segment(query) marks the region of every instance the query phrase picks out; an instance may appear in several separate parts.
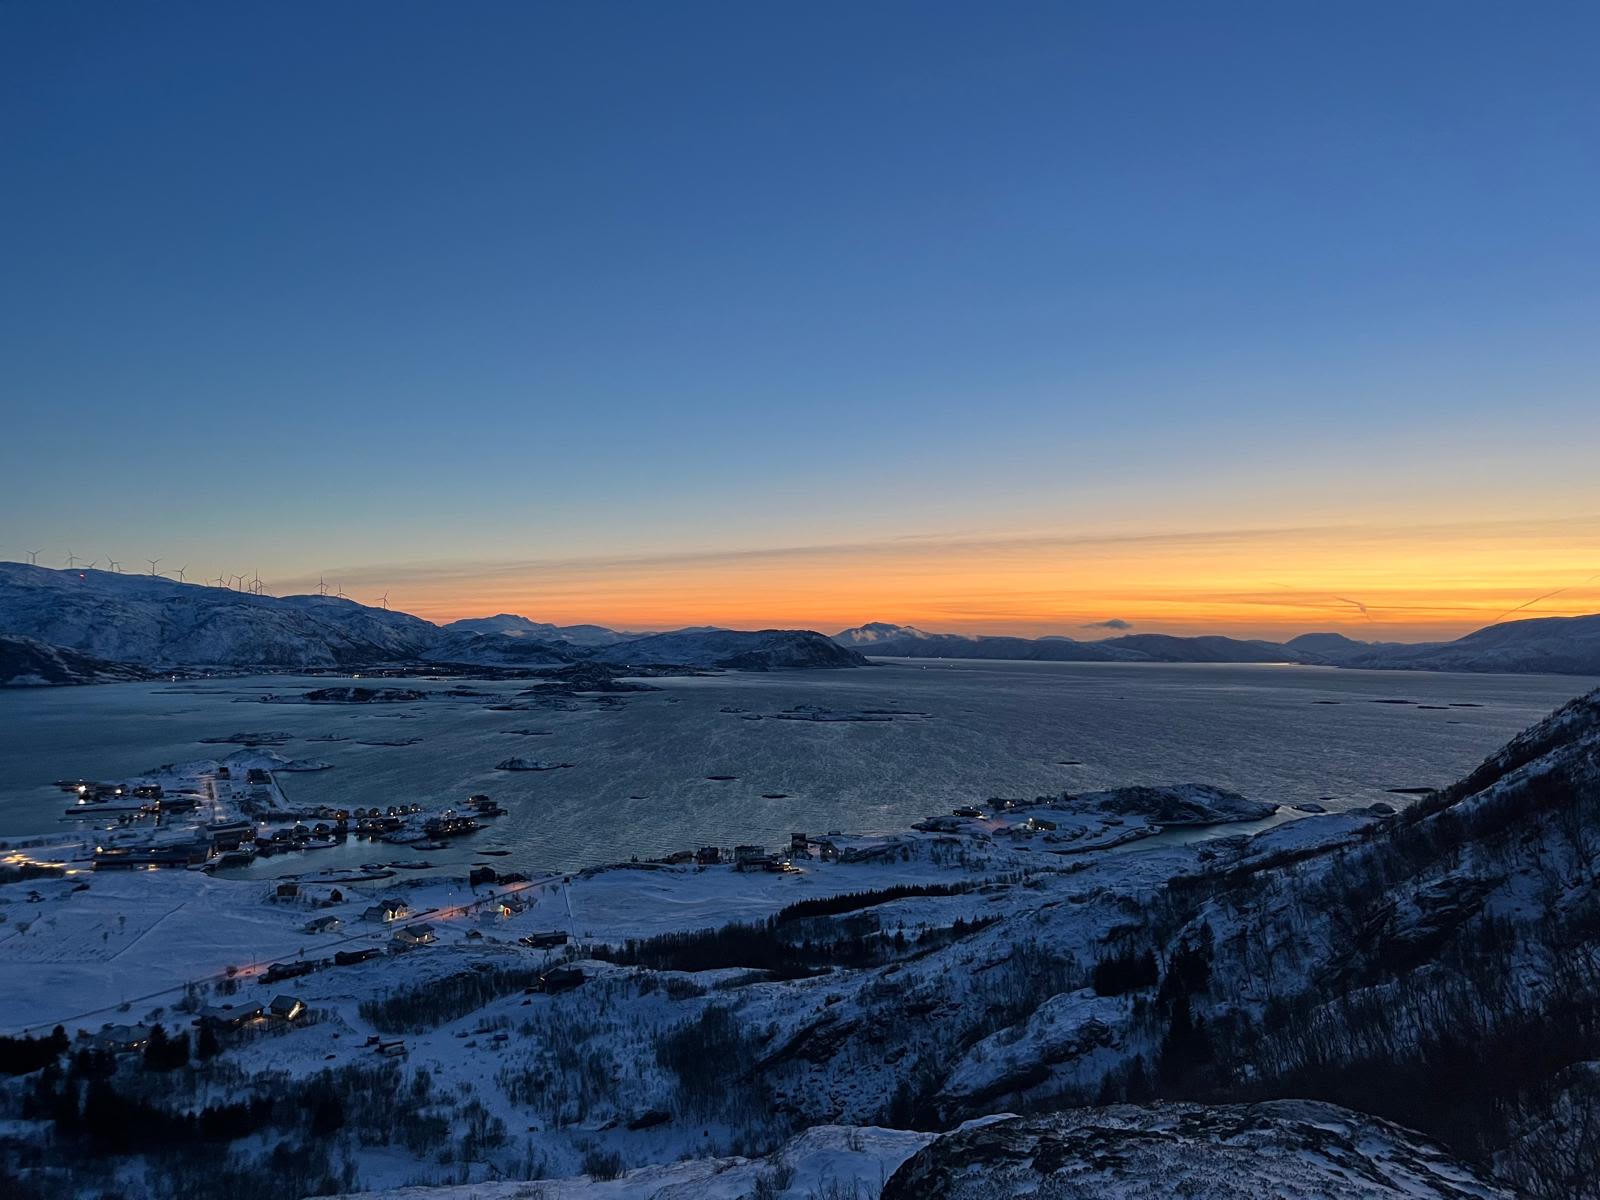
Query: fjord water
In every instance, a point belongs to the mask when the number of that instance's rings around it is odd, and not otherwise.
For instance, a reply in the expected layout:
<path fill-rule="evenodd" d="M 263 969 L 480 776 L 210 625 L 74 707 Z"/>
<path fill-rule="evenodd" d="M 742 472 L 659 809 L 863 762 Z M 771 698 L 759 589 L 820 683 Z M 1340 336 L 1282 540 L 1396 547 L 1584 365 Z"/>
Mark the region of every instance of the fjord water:
<path fill-rule="evenodd" d="M 1522 728 L 1600 681 L 1581 677 L 1368 672 L 1290 666 L 1039 663 L 888 660 L 863 670 L 751 673 L 650 681 L 660 690 L 620 696 L 614 709 L 580 698 L 574 710 L 491 711 L 526 683 L 468 683 L 493 697 L 360 706 L 259 703 L 265 693 L 291 698 L 331 680 L 272 677 L 0 692 L 0 837 L 70 829 L 55 778 L 121 778 L 157 765 L 225 755 L 237 747 L 200 744 L 198 739 L 251 731 L 292 734 L 277 753 L 332 763 L 333 770 L 280 775 L 290 799 L 309 805 L 455 804 L 473 792 L 488 792 L 510 811 L 487 829 L 428 857 L 440 866 L 471 862 L 485 849 L 510 849 L 519 867 L 565 869 L 713 843 L 777 843 L 794 830 L 889 831 L 965 802 L 1136 784 L 1205 781 L 1285 805 L 1316 801 L 1331 809 L 1407 798 L 1389 791 L 1450 783 Z M 355 840 L 337 849 L 275 857 L 251 870 L 275 875 L 418 854 Z M 879 709 L 928 714 L 877 722 L 751 720 L 798 704 L 845 712 Z M 524 773 L 497 772 L 495 764 L 512 756 L 575 764 L 569 769 Z M 362 685 L 444 691 L 436 681 L 362 680 Z M 407 747 L 357 742 L 421 738 Z M 351 741 L 307 741 L 330 733 Z"/>

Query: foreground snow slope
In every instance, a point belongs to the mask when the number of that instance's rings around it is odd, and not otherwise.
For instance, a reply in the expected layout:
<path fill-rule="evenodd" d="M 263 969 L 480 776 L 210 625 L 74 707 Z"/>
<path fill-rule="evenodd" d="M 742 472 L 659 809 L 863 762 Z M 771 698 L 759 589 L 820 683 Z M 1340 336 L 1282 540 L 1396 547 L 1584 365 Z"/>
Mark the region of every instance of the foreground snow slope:
<path fill-rule="evenodd" d="M 829 1126 L 811 1128 L 765 1157 L 696 1159 L 639 1169 L 610 1180 L 582 1177 L 547 1181 L 484 1183 L 461 1187 L 406 1187 L 348 1195 L 344 1200 L 746 1200 L 754 1195 L 779 1200 L 854 1197 L 894 1200 L 1163 1200 L 1178 1195 L 1223 1200 L 1511 1200 L 1513 1193 L 1492 1183 L 1484 1174 L 1402 1128 L 1329 1105 L 1300 1101 L 1282 1101 L 1251 1106 L 1125 1105 L 1026 1119 L 1008 1115 L 978 1122 L 944 1135 L 882 1129 Z"/>

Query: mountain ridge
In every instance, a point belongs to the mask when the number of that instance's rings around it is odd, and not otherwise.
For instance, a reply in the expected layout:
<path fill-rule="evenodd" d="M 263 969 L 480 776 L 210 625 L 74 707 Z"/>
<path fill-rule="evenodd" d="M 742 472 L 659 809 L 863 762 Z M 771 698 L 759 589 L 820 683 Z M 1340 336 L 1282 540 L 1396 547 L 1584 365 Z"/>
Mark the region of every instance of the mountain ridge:
<path fill-rule="evenodd" d="M 624 634 L 594 626 L 556 627 L 505 614 L 441 626 L 410 614 L 325 595 L 264 596 L 145 575 L 126 575 L 87 569 L 66 571 L 15 563 L 0 563 L 0 633 L 47 648 L 7 655 L 0 682 L 89 682 L 115 677 L 117 666 L 132 672 L 174 668 L 340 669 L 417 664 L 505 667 L 544 667 L 590 660 L 610 663 L 754 670 L 866 666 L 866 658 L 812 630 L 682 630 L 664 634 Z M 84 656 L 78 667 L 62 666 L 62 655 Z"/>
<path fill-rule="evenodd" d="M 1310 632 L 1282 642 L 1211 635 L 1182 636 L 1140 632 L 1086 642 L 1058 635 L 1030 638 L 1006 635 L 939 634 L 886 622 L 872 622 L 833 634 L 835 641 L 883 657 L 976 659 L 995 660 L 1197 663 L 1281 663 L 1366 669 L 1600 675 L 1600 614 L 1586 616 L 1529 618 L 1490 625 L 1447 643 L 1362 642 L 1333 632 Z"/>

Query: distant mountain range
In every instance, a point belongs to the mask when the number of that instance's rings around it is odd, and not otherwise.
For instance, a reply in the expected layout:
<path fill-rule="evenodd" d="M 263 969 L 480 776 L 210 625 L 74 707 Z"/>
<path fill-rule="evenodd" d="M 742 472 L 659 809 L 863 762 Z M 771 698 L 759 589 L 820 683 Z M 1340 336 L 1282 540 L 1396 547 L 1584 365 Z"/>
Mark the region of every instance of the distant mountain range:
<path fill-rule="evenodd" d="M 665 634 L 629 634 L 593 626 L 559 627 L 505 614 L 441 626 L 414 616 L 328 596 L 262 596 L 157 577 L 90 570 L 56 570 L 15 563 L 0 563 L 0 685 L 88 682 L 137 677 L 166 667 L 256 668 L 280 670 L 445 664 L 533 668 L 593 660 L 613 666 L 683 666 L 759 670 L 790 667 L 828 668 L 866 665 L 866 658 L 813 631 L 688 629 Z"/>
<path fill-rule="evenodd" d="M 438 625 L 415 616 L 329 596 L 262 596 L 152 576 L 0 564 L 0 684 L 85 682 L 134 677 L 168 668 L 332 669 L 421 664 L 532 669 L 590 661 L 616 667 L 824 668 L 866 665 L 864 656 L 1098 662 L 1296 663 L 1356 668 L 1600 675 L 1600 615 L 1522 620 L 1488 627 L 1451 642 L 1417 644 L 1361 642 L 1336 633 L 1309 633 L 1285 642 L 1135 633 L 1091 641 L 1053 635 L 1038 639 L 935 634 L 911 626 L 874 622 L 828 637 L 810 630 L 733 631 L 706 626 L 647 635 L 591 625 L 558 626 L 507 613 Z"/>
<path fill-rule="evenodd" d="M 1307 633 L 1283 643 L 1216 636 L 1181 637 L 1157 634 L 1131 634 L 1089 642 L 1054 636 L 1036 638 L 928 633 L 915 627 L 874 621 L 834 635 L 838 644 L 881 657 L 1103 662 L 1216 663 L 1293 663 L 1369 669 L 1600 675 L 1600 619 L 1600 615 L 1536 618 L 1493 625 L 1446 643 L 1362 642 L 1337 633 Z"/>

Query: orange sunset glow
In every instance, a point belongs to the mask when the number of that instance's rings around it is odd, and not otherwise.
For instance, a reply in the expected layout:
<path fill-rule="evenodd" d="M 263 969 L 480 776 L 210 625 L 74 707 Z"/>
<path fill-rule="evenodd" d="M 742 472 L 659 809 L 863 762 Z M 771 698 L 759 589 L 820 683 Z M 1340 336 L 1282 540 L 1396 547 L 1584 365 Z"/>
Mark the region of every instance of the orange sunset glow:
<path fill-rule="evenodd" d="M 787 626 L 832 630 L 877 619 L 946 632 L 1094 637 L 1107 632 L 1087 627 L 1109 619 L 1129 622 L 1138 631 L 1281 638 L 1312 630 L 1336 630 L 1366 640 L 1418 641 L 1454 637 L 1502 618 L 1580 614 L 1600 610 L 1600 518 L 1563 521 L 1484 522 L 1413 527 L 1340 526 L 1127 535 L 921 538 L 826 546 L 520 562 L 415 564 L 371 569 L 372 580 L 390 580 L 408 610 L 437 621 L 506 610 L 561 624 L 591 621 L 620 628 L 661 629 L 703 623 L 745 628 Z M 368 572 L 357 568 L 343 578 L 360 587 Z"/>

